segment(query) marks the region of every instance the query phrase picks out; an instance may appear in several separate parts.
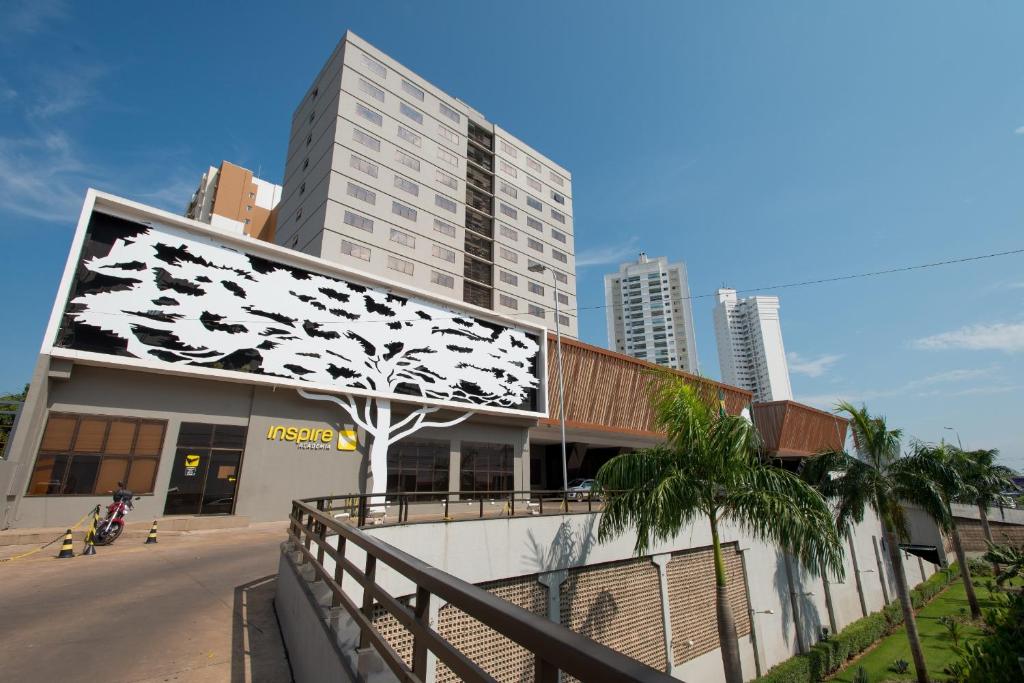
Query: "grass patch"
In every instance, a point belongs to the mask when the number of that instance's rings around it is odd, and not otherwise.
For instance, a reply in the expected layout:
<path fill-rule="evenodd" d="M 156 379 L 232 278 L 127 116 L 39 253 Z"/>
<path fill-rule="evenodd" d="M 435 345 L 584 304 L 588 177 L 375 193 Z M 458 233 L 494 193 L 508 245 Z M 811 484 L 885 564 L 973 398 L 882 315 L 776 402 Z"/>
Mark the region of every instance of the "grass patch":
<path fill-rule="evenodd" d="M 917 623 L 929 675 L 932 680 L 945 680 L 944 667 L 960 658 L 953 650 L 953 642 L 948 631 L 939 620 L 945 616 L 960 616 L 962 607 L 969 618 L 969 610 L 963 581 L 958 580 L 917 614 Z M 916 680 L 904 627 L 900 626 L 863 657 L 829 680 L 846 683 L 853 683 L 858 669 L 863 666 L 871 682 Z M 967 639 L 975 639 L 983 635 L 979 625 L 964 622 L 962 643 Z M 975 589 L 982 611 L 995 605 L 982 586 Z M 906 674 L 898 674 L 890 669 L 896 659 L 903 659 L 912 663 Z"/>

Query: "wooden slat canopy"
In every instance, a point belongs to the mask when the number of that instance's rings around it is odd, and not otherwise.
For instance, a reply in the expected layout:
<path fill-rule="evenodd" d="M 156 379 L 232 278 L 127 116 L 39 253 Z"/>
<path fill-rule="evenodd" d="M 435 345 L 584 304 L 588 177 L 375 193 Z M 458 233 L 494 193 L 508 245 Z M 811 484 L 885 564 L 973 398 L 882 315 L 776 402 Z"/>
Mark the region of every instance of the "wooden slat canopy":
<path fill-rule="evenodd" d="M 829 449 L 843 448 L 848 422 L 839 416 L 792 401 L 775 401 L 753 404 L 753 421 L 759 432 L 766 452 L 781 458 L 808 457 Z"/>

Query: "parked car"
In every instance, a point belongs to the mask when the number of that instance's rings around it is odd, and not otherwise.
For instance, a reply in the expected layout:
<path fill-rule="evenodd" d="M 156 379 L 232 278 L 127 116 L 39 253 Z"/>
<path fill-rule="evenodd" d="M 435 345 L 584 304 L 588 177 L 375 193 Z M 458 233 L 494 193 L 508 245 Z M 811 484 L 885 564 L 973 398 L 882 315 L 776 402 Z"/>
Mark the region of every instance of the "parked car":
<path fill-rule="evenodd" d="M 588 498 L 597 500 L 598 496 L 596 492 L 597 486 L 596 480 L 592 479 L 577 479 L 569 482 L 567 489 L 568 500 L 587 500 Z"/>

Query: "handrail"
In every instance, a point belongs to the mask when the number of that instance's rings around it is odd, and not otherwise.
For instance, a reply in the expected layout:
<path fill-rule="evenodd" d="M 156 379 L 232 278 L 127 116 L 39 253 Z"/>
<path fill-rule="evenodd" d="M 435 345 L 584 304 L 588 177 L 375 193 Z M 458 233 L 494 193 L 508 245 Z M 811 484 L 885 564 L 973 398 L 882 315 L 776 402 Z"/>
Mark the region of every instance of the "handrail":
<path fill-rule="evenodd" d="M 300 562 L 310 561 L 315 573 L 332 591 L 332 605 L 344 607 L 360 630 L 360 647 L 373 646 L 392 671 L 402 680 L 421 681 L 426 677 L 427 651 L 431 652 L 462 678 L 469 681 L 491 681 L 495 680 L 430 626 L 427 619 L 430 596 L 436 596 L 520 645 L 534 655 L 534 676 L 539 683 L 556 683 L 560 669 L 582 680 L 607 680 L 667 683 L 675 679 L 571 630 L 497 597 L 487 591 L 455 577 L 349 524 L 339 521 L 319 508 L 325 499 L 293 500 L 288 534 L 300 554 Z M 373 624 L 374 604 L 380 605 L 413 635 L 412 667 L 408 666 Z M 379 561 L 416 585 L 416 597 L 412 608 L 405 606 L 376 583 L 376 570 Z M 346 573 L 363 588 L 362 606 L 358 606 L 341 588 Z M 349 543 L 361 548 L 366 554 L 366 567 L 361 570 L 345 556 Z M 324 567 L 325 555 L 336 561 L 333 574 Z M 338 537 L 337 549 L 328 542 L 328 530 Z"/>

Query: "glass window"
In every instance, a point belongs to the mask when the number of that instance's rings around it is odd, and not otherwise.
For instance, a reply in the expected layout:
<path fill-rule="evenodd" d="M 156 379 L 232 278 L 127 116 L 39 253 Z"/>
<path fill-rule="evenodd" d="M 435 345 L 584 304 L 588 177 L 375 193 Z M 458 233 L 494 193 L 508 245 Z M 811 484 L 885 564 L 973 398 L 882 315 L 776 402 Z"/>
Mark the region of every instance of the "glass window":
<path fill-rule="evenodd" d="M 514 286 L 518 286 L 518 277 L 514 274 L 510 273 L 506 271 L 500 271 L 500 280 L 505 283 Z"/>
<path fill-rule="evenodd" d="M 345 211 L 344 216 L 344 223 L 368 232 L 373 232 L 373 221 L 368 218 L 349 211 Z"/>
<path fill-rule="evenodd" d="M 355 169 L 359 170 L 375 178 L 378 177 L 379 169 L 377 165 L 370 162 L 355 155 L 351 155 L 350 160 L 350 166 Z"/>
<path fill-rule="evenodd" d="M 502 172 L 508 175 L 513 178 L 516 178 L 518 174 L 518 170 L 513 166 L 504 160 L 499 160 L 499 167 Z"/>
<path fill-rule="evenodd" d="M 399 125 L 397 131 L 400 138 L 418 147 L 422 145 L 422 140 L 421 136 L 406 128 L 400 125 Z"/>
<path fill-rule="evenodd" d="M 453 176 L 440 170 L 436 170 L 436 178 L 438 182 L 452 189 L 458 190 L 458 180 Z"/>
<path fill-rule="evenodd" d="M 342 240 L 341 247 L 342 253 L 369 262 L 371 253 L 370 249 L 346 240 Z"/>
<path fill-rule="evenodd" d="M 539 295 L 544 295 L 545 291 L 544 287 L 534 282 L 528 282 L 528 289 L 531 293 Z"/>
<path fill-rule="evenodd" d="M 518 213 L 517 210 L 501 202 L 500 207 L 501 213 L 514 219 L 518 217 Z"/>
<path fill-rule="evenodd" d="M 454 213 L 456 212 L 456 202 L 445 196 L 436 193 L 435 198 L 435 205 L 441 208 Z"/>
<path fill-rule="evenodd" d="M 567 239 L 565 234 L 557 230 L 552 229 L 551 234 L 554 239 L 562 243 L 566 243 Z"/>
<path fill-rule="evenodd" d="M 499 181 L 499 191 L 514 199 L 517 198 L 518 194 L 517 189 L 513 186 L 508 183 L 503 181 Z"/>
<path fill-rule="evenodd" d="M 393 201 L 392 208 L 392 212 L 395 214 L 411 220 L 415 221 L 417 217 L 417 211 L 414 209 L 396 201 Z"/>
<path fill-rule="evenodd" d="M 419 186 L 415 183 L 396 175 L 394 178 L 394 185 L 395 187 L 413 195 L 418 197 Z"/>
<path fill-rule="evenodd" d="M 423 101 L 425 95 L 423 90 L 404 79 L 403 79 L 401 83 L 402 90 L 406 93 L 414 97 L 420 101 Z"/>
<path fill-rule="evenodd" d="M 513 158 L 518 158 L 518 150 L 514 146 L 503 140 L 501 142 L 501 151 L 507 154 Z"/>
<path fill-rule="evenodd" d="M 561 223 L 565 224 L 565 215 L 560 212 L 556 211 L 552 209 L 551 212 L 551 217 L 555 220 Z"/>
<path fill-rule="evenodd" d="M 439 110 L 442 115 L 456 123 L 461 123 L 461 115 L 454 109 L 442 102 L 439 102 Z"/>
<path fill-rule="evenodd" d="M 461 447 L 460 490 L 491 493 L 514 490 L 513 468 L 514 464 L 513 447 L 509 444 L 504 444 L 462 441 Z"/>
<path fill-rule="evenodd" d="M 387 264 L 388 268 L 402 273 L 408 275 L 412 275 L 414 271 L 414 263 L 389 255 L 387 259 Z"/>
<path fill-rule="evenodd" d="M 383 119 L 382 115 L 365 106 L 360 103 L 356 103 L 356 113 L 362 118 L 378 126 L 382 126 Z"/>
<path fill-rule="evenodd" d="M 527 243 L 529 248 L 539 252 L 543 253 L 544 249 L 542 243 L 532 238 L 528 238 Z"/>
<path fill-rule="evenodd" d="M 372 204 L 375 204 L 375 193 L 365 188 L 350 182 L 349 181 L 347 188 L 347 194 L 350 196 Z"/>
<path fill-rule="evenodd" d="M 528 304 L 528 310 L 529 314 L 539 318 L 545 318 L 545 312 L 543 308 L 532 304 Z"/>
<path fill-rule="evenodd" d="M 569 304 L 569 296 L 561 292 L 557 292 L 557 298 L 560 304 Z"/>
<path fill-rule="evenodd" d="M 438 159 L 454 170 L 458 168 L 458 156 L 438 147 L 436 151 Z"/>
<path fill-rule="evenodd" d="M 499 224 L 499 233 L 504 237 L 512 241 L 518 241 L 518 231 L 508 226 L 503 224 Z"/>
<path fill-rule="evenodd" d="M 431 271 L 431 283 L 448 288 L 454 288 L 454 277 L 435 271 Z"/>
<path fill-rule="evenodd" d="M 409 105 L 401 101 L 400 106 L 400 113 L 403 115 L 419 124 L 423 124 L 423 114 Z"/>
<path fill-rule="evenodd" d="M 360 78 L 359 81 L 359 90 L 365 94 L 383 103 L 385 99 L 384 91 L 364 79 Z"/>
<path fill-rule="evenodd" d="M 353 130 L 353 140 L 376 151 L 380 151 L 380 142 L 381 141 L 358 129 Z"/>
<path fill-rule="evenodd" d="M 567 255 L 560 251 L 553 249 L 552 248 L 551 253 L 553 258 L 558 261 L 563 263 L 567 263 Z"/>
<path fill-rule="evenodd" d="M 456 227 L 444 221 L 434 218 L 434 230 L 454 238 L 456 234 Z"/>
<path fill-rule="evenodd" d="M 549 171 L 549 179 L 553 182 L 560 186 L 564 186 L 564 179 L 558 174 L 553 171 Z"/>
<path fill-rule="evenodd" d="M 387 74 L 387 69 L 382 63 L 366 54 L 362 53 L 361 55 L 364 66 L 370 71 L 382 78 L 386 78 Z"/>
<path fill-rule="evenodd" d="M 415 237 L 409 234 L 393 228 L 390 231 L 390 240 L 408 247 L 413 248 L 415 247 Z"/>
<path fill-rule="evenodd" d="M 116 489 L 119 481 L 125 482 L 134 493 L 152 493 L 156 469 L 166 430 L 166 422 L 117 417 L 53 414 L 48 418 L 26 495 L 103 495 Z"/>
<path fill-rule="evenodd" d="M 453 130 L 442 124 L 438 124 L 438 131 L 441 137 L 448 142 L 455 145 L 459 145 L 460 139 L 459 135 Z"/>
<path fill-rule="evenodd" d="M 504 259 L 514 263 L 518 262 L 518 254 L 515 252 L 504 247 L 499 246 L 499 255 Z"/>
<path fill-rule="evenodd" d="M 456 257 L 456 253 L 455 251 L 436 244 L 432 245 L 432 256 L 451 263 L 455 263 Z"/>
<path fill-rule="evenodd" d="M 537 179 L 531 176 L 527 175 L 527 183 L 530 188 L 538 192 L 542 191 L 542 186 L 541 182 Z"/>
<path fill-rule="evenodd" d="M 542 172 L 542 167 L 540 163 L 535 159 L 527 155 L 527 165 L 530 169 L 535 171 L 539 173 Z"/>
<path fill-rule="evenodd" d="M 510 296 L 503 294 L 499 294 L 499 300 L 500 304 L 506 307 L 513 309 L 518 310 L 518 300 Z"/>
<path fill-rule="evenodd" d="M 526 221 L 529 227 L 542 232 L 543 230 L 543 226 L 542 222 L 530 216 L 527 216 Z"/>
<path fill-rule="evenodd" d="M 422 494 L 447 492 L 449 487 L 450 442 L 446 441 L 423 439 L 404 439 L 389 446 L 387 458 L 387 493 L 416 492 Z M 413 501 L 441 499 L 441 496 L 421 495 L 411 499 Z"/>
<path fill-rule="evenodd" d="M 414 157 L 407 154 L 399 150 L 396 150 L 396 161 L 409 168 L 416 171 L 420 171 L 420 161 Z"/>
<path fill-rule="evenodd" d="M 552 199 L 556 202 L 563 205 L 565 204 L 565 196 L 557 192 L 552 191 L 551 194 Z"/>

